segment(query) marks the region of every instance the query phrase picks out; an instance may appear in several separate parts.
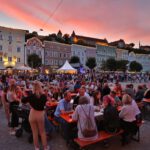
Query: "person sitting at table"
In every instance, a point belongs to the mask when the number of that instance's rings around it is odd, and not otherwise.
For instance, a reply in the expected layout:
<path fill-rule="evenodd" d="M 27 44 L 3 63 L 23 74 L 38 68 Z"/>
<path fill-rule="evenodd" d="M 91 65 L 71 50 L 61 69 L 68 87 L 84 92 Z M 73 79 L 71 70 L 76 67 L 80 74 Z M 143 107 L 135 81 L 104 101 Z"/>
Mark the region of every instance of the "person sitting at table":
<path fill-rule="evenodd" d="M 64 98 L 61 100 L 59 102 L 55 111 L 54 116 L 55 120 L 59 123 L 61 124 L 62 128 L 64 131 L 64 138 L 65 138 L 68 145 L 69 139 L 69 135 L 68 131 L 69 133 L 68 127 L 66 123 L 60 116 L 62 114 L 68 113 L 68 112 L 72 110 L 72 104 L 70 102 L 72 98 L 71 96 L 71 92 L 70 91 L 66 91 L 64 94 Z"/>
<path fill-rule="evenodd" d="M 46 89 L 45 87 L 44 92 L 46 96 L 48 101 L 51 101 L 52 99 L 52 95 L 47 87 Z"/>
<path fill-rule="evenodd" d="M 96 91 L 92 94 L 94 95 L 90 98 L 90 103 L 93 107 L 94 105 L 94 109 L 95 111 L 98 110 L 96 111 L 100 110 L 100 105 L 102 104 L 101 99 L 101 92 L 100 91 Z"/>
<path fill-rule="evenodd" d="M 114 101 L 111 101 L 113 100 L 109 97 L 111 96 L 106 95 L 108 96 L 104 96 L 103 98 L 104 100 L 102 101 L 104 101 L 103 105 L 104 103 L 104 108 L 103 123 L 104 129 L 108 132 L 113 133 L 118 132 L 120 128 L 120 122 L 118 112 L 116 108 L 115 106 L 114 108 Z"/>
<path fill-rule="evenodd" d="M 76 121 L 77 122 L 78 132 L 78 138 L 80 138 L 82 140 L 86 141 L 91 140 L 89 141 L 94 140 L 95 140 L 99 137 L 98 136 L 97 128 L 94 115 L 94 108 L 93 106 L 89 104 L 89 100 L 87 96 L 81 96 L 79 99 L 79 105 L 76 107 L 74 112 L 72 116 L 73 121 Z M 89 133 L 90 132 L 92 133 Z"/>
<path fill-rule="evenodd" d="M 139 85 L 137 89 L 137 91 L 135 97 L 135 101 L 137 102 L 141 102 L 144 96 L 145 91 L 142 86 L 143 85 Z"/>
<path fill-rule="evenodd" d="M 147 89 L 144 94 L 144 99 L 149 100 L 150 100 L 150 89 Z"/>
<path fill-rule="evenodd" d="M 120 113 L 119 112 L 119 116 L 121 119 L 121 126 L 124 131 L 122 138 L 122 143 L 123 145 L 128 143 L 129 138 L 128 140 L 129 135 L 135 135 L 137 131 L 136 118 L 137 113 L 135 108 L 133 104 L 132 105 L 132 100 L 131 96 L 128 95 L 128 94 L 124 94 L 126 95 L 123 95 L 122 102 L 123 102 L 123 106 Z"/>
<path fill-rule="evenodd" d="M 122 87 L 118 80 L 117 80 L 114 87 L 113 91 L 115 91 L 117 96 L 121 99 L 122 97 Z"/>
<path fill-rule="evenodd" d="M 108 95 L 112 100 L 113 102 L 114 100 L 114 105 L 117 106 L 121 105 L 121 102 L 118 96 L 117 96 L 115 91 L 111 91 L 109 95 Z"/>
<path fill-rule="evenodd" d="M 76 106 L 79 104 L 79 98 L 83 96 L 87 96 L 89 99 L 88 100 L 90 100 L 90 97 L 88 93 L 86 93 L 86 89 L 85 86 L 82 86 L 79 90 L 79 92 L 75 98 L 74 99 L 73 106 L 77 105 Z M 89 101 L 89 102 L 90 102 L 91 101 Z"/>
<path fill-rule="evenodd" d="M 111 89 L 109 87 L 107 82 L 105 82 L 102 88 L 102 97 L 104 97 L 106 95 L 110 94 Z"/>

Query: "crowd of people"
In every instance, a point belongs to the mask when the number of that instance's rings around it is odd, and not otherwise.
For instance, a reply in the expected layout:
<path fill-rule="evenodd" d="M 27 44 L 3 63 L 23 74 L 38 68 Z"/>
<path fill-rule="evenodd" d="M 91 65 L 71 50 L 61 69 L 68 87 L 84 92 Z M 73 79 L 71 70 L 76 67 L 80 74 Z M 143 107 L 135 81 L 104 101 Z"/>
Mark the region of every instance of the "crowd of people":
<path fill-rule="evenodd" d="M 122 136 L 122 145 L 129 143 L 129 137 L 135 135 L 137 131 L 136 123 L 141 117 L 141 112 L 137 104 L 144 99 L 150 99 L 150 91 L 146 84 L 139 84 L 136 89 L 134 86 L 134 82 L 149 81 L 149 74 L 139 74 L 135 75 L 119 74 L 111 73 L 109 74 L 103 74 L 94 76 L 82 75 L 55 75 L 57 74 L 50 75 L 38 75 L 31 77 L 23 75 L 19 76 L 2 75 L 0 79 L 1 102 L 2 102 L 5 112 L 8 125 L 10 129 L 10 135 L 15 135 L 18 129 L 19 125 L 19 118 L 17 112 L 15 108 L 19 107 L 21 104 L 28 105 L 30 109 L 30 113 L 28 118 L 32 131 L 35 150 L 39 150 L 39 144 L 38 139 L 40 134 L 43 147 L 44 150 L 48 150 L 51 148 L 47 143 L 47 135 L 52 131 L 48 129 L 53 125 L 49 123 L 47 116 L 48 114 L 46 110 L 46 103 L 55 101 L 59 103 L 54 110 L 54 117 L 55 121 L 59 123 L 63 132 L 63 136 L 67 143 L 68 144 L 73 141 L 73 139 L 77 137 L 83 140 L 95 140 L 98 136 L 98 130 L 104 130 L 111 133 L 117 132 L 121 129 L 125 130 Z M 71 115 L 73 122 L 78 123 L 70 126 L 61 116 L 61 114 L 66 114 L 71 111 L 74 113 Z M 127 83 L 125 87 L 121 85 L 120 81 L 129 81 L 132 83 Z M 95 112 L 102 112 L 103 117 L 95 116 Z M 119 106 L 122 108 L 119 111 Z M 74 96 L 71 94 L 74 93 Z"/>

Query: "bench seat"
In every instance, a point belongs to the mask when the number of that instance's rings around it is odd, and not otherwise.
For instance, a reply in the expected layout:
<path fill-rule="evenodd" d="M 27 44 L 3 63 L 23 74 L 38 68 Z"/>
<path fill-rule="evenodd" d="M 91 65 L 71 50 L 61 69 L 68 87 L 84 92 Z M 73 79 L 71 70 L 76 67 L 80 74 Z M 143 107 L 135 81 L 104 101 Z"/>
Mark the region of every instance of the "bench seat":
<path fill-rule="evenodd" d="M 98 136 L 99 137 L 95 140 L 89 141 L 85 141 L 81 140 L 78 138 L 74 139 L 74 140 L 80 147 L 81 148 L 94 144 L 108 139 L 112 137 L 117 136 L 123 133 L 123 130 L 121 130 L 117 133 L 109 133 L 105 131 L 99 131 Z"/>

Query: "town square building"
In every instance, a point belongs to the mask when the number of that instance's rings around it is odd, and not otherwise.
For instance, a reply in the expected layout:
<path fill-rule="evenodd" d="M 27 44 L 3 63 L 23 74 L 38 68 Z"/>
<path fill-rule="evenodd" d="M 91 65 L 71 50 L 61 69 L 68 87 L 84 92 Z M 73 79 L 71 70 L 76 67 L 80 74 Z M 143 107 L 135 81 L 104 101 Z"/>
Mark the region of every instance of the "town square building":
<path fill-rule="evenodd" d="M 24 65 L 25 63 L 25 35 L 27 31 L 26 30 L 3 27 L 0 26 L 0 67 L 2 68 L 6 68 L 10 67 L 13 68 Z"/>

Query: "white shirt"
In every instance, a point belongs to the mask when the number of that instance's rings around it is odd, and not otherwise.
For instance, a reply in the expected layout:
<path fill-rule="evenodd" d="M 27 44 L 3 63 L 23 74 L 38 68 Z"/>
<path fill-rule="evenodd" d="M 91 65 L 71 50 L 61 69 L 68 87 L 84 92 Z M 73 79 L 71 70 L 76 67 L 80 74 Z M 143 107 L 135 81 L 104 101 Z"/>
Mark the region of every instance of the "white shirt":
<path fill-rule="evenodd" d="M 132 99 L 132 104 L 134 111 L 135 109 L 135 114 L 137 115 L 141 113 L 136 102 L 134 102 L 136 101 Z"/>
<path fill-rule="evenodd" d="M 82 131 L 85 129 L 87 121 L 86 123 L 86 119 L 87 120 L 85 113 L 87 114 L 91 121 L 92 126 L 97 130 L 97 127 L 95 121 L 94 114 L 94 110 L 93 106 L 89 105 L 91 104 L 86 104 L 84 105 L 78 105 L 76 108 L 74 113 L 72 117 L 74 121 L 75 120 L 78 121 L 78 125 L 77 123 L 78 129 L 78 138 L 82 139 L 83 140 L 95 140 L 98 136 L 98 135 L 97 133 L 94 137 L 86 138 L 82 135 Z M 89 112 L 90 110 L 90 114 L 89 116 Z M 83 110 L 84 108 L 84 112 Z"/>
<path fill-rule="evenodd" d="M 133 105 L 132 104 L 130 105 L 124 105 L 122 108 L 121 112 L 119 113 L 119 117 L 125 121 L 130 122 L 132 122 L 136 120 L 136 111 Z"/>

